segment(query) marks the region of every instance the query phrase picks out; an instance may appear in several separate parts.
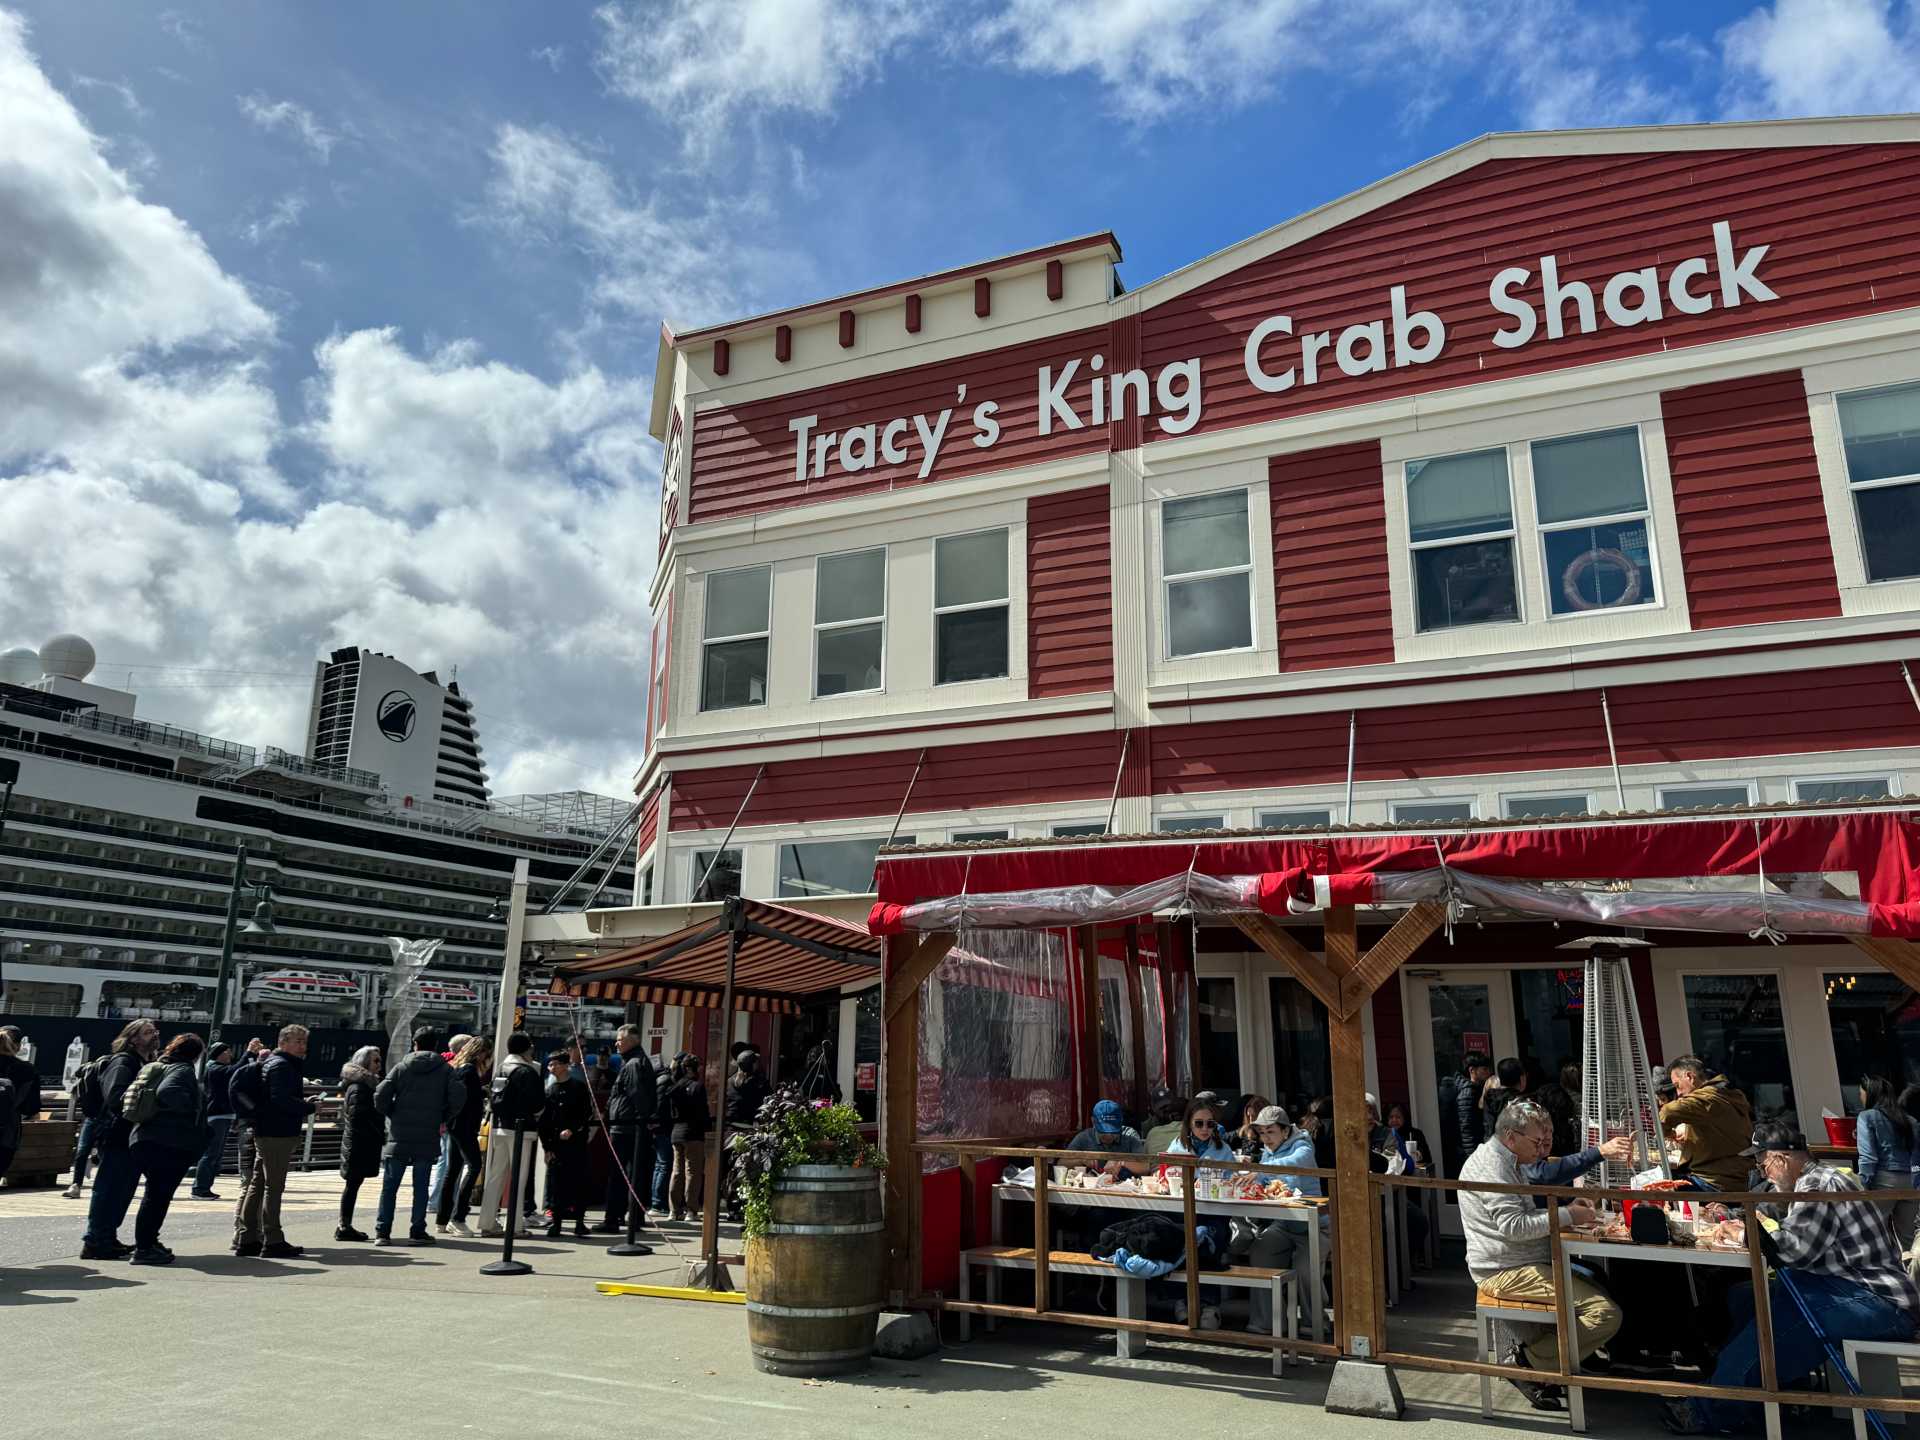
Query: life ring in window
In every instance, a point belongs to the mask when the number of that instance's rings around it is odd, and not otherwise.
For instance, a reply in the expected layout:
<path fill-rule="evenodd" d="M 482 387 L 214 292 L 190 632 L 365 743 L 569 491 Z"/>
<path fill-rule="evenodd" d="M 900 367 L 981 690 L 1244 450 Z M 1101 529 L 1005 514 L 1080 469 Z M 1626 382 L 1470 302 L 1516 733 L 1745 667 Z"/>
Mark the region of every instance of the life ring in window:
<path fill-rule="evenodd" d="M 1575 558 L 1563 571 L 1561 591 L 1572 608 L 1583 611 L 1630 606 L 1640 601 L 1643 585 L 1640 567 L 1621 550 L 1614 548 L 1593 547 Z M 1610 603 L 1590 598 L 1580 589 L 1580 583 L 1595 566 L 1606 566 L 1617 570 L 1622 576 L 1622 594 Z"/>

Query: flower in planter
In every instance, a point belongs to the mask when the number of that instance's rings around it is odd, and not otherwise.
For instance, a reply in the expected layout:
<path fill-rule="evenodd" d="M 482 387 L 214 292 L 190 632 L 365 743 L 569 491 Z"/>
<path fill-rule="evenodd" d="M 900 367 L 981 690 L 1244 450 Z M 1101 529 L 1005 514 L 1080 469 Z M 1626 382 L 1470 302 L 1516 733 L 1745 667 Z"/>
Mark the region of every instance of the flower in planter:
<path fill-rule="evenodd" d="M 772 1196 L 776 1180 L 790 1166 L 810 1163 L 884 1169 L 884 1156 L 860 1134 L 860 1116 L 852 1107 L 825 1100 L 804 1101 L 794 1085 L 777 1090 L 762 1106 L 751 1129 L 736 1132 L 728 1141 L 739 1167 L 745 1201 L 745 1234 L 750 1238 L 763 1237 L 771 1220 Z"/>

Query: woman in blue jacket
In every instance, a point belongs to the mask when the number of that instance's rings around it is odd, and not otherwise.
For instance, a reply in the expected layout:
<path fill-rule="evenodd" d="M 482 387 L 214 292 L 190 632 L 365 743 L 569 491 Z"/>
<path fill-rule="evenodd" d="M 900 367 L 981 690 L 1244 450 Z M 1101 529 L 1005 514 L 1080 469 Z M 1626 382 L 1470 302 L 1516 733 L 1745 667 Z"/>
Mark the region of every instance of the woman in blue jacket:
<path fill-rule="evenodd" d="M 1211 1102 L 1196 1096 L 1189 1104 L 1183 1117 L 1180 1134 L 1167 1148 L 1167 1154 L 1183 1154 L 1232 1163 L 1239 1159 L 1222 1136 L 1218 1111 Z M 1202 1307 L 1198 1328 L 1215 1331 L 1221 1328 L 1219 1305 L 1221 1293 L 1218 1287 L 1204 1286 L 1200 1292 Z M 1219 1255 L 1225 1257 L 1231 1238 L 1230 1225 L 1223 1216 L 1200 1216 L 1196 1228 L 1211 1235 Z M 1176 1302 L 1176 1322 L 1185 1324 L 1187 1317 L 1186 1300 L 1182 1298 Z M 1207 1173 L 1202 1166 L 1186 1170 L 1187 1181 L 1194 1182 Z"/>
<path fill-rule="evenodd" d="M 1904 1190 L 1913 1188 L 1917 1147 L 1915 1123 L 1900 1103 L 1898 1090 L 1882 1076 L 1867 1076 L 1860 1084 L 1861 1111 L 1856 1124 L 1857 1172 L 1862 1187 L 1869 1190 Z M 1890 1218 L 1898 1245 L 1904 1251 L 1912 1247 L 1920 1205 L 1908 1200 L 1892 1207 Z"/>
<path fill-rule="evenodd" d="M 1305 1242 L 1310 1215 L 1303 1211 L 1298 1218 L 1291 1216 L 1267 1224 L 1254 1239 L 1248 1251 L 1248 1264 L 1267 1269 L 1291 1268 L 1294 1272 L 1296 1298 L 1304 1308 L 1318 1302 L 1320 1278 L 1310 1271 L 1311 1249 Z M 1306 1129 L 1293 1126 L 1285 1109 L 1268 1105 L 1253 1120 L 1262 1144 L 1259 1164 L 1304 1169 L 1315 1168 L 1314 1138 Z M 1271 1335 L 1274 1321 L 1270 1291 L 1253 1291 L 1250 1297 L 1250 1331 Z M 1317 1197 L 1323 1193 L 1320 1178 L 1309 1175 L 1280 1176 L 1303 1195 Z M 1326 1239 L 1327 1220 L 1323 1211 L 1318 1220 Z M 1330 1255 L 1330 1250 L 1323 1244 L 1322 1255 Z"/>

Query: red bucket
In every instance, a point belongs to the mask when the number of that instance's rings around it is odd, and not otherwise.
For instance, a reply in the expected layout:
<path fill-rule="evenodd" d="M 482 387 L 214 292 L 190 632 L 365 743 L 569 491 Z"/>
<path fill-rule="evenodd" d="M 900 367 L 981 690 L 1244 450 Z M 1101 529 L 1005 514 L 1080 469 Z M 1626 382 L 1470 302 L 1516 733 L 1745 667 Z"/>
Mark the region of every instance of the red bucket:
<path fill-rule="evenodd" d="M 1834 1146 L 1851 1148 L 1856 1146 L 1856 1119 L 1849 1117 L 1824 1117 L 1824 1121 L 1829 1143 Z"/>

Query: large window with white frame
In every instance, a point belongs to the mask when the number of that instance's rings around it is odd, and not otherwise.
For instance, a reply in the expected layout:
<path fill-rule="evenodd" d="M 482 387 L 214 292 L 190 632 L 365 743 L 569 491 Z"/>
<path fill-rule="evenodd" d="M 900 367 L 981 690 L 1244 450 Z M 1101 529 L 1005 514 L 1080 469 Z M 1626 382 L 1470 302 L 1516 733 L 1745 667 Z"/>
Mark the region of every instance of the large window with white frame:
<path fill-rule="evenodd" d="M 1253 642 L 1253 559 L 1249 525 L 1249 493 L 1245 488 L 1163 501 L 1161 516 L 1162 581 L 1165 605 L 1165 646 L 1168 659 L 1252 648 Z"/>
<path fill-rule="evenodd" d="M 1632 427 L 1532 442 L 1530 454 L 1548 609 L 1555 616 L 1658 604 L 1651 526 L 1639 429 Z"/>
<path fill-rule="evenodd" d="M 1428 824 L 1443 824 L 1469 821 L 1474 818 L 1474 801 L 1469 798 L 1456 799 L 1426 799 L 1396 802 L 1391 806 L 1393 819 L 1397 823 Z"/>
<path fill-rule="evenodd" d="M 1259 828 L 1272 829 L 1330 828 L 1333 822 L 1331 808 L 1308 808 L 1287 810 L 1266 810 L 1258 813 Z"/>
<path fill-rule="evenodd" d="M 1859 524 L 1863 559 L 1870 582 L 1920 578 L 1920 382 L 1840 395 L 1837 402 L 1848 479 Z"/>
<path fill-rule="evenodd" d="M 1007 677 L 1010 672 L 1008 553 L 1009 532 L 1004 528 L 937 538 L 935 546 L 934 606 L 935 632 L 935 684 L 946 684 Z"/>
<path fill-rule="evenodd" d="M 1158 819 L 1156 827 L 1160 833 L 1182 833 L 1225 829 L 1226 819 L 1225 815 L 1210 815 L 1193 815 L 1163 816 Z"/>
<path fill-rule="evenodd" d="M 711 573 L 706 577 L 703 627 L 701 711 L 709 711 L 766 704 L 768 692 L 771 566 L 764 565 Z"/>
<path fill-rule="evenodd" d="M 1820 779 L 1795 780 L 1794 785 L 1795 800 L 1812 803 L 1837 802 L 1888 798 L 1894 793 L 1891 776 L 1881 775 Z"/>
<path fill-rule="evenodd" d="M 815 697 L 822 697 L 884 689 L 884 666 L 887 552 L 884 546 L 817 558 L 815 592 Z"/>
<path fill-rule="evenodd" d="M 1515 553 L 1516 533 L 1507 455 L 1504 447 L 1410 461 L 1405 466 L 1407 507 L 1417 630 L 1431 631 L 1483 624 L 1517 622 L 1522 618 Z"/>
<path fill-rule="evenodd" d="M 1557 794 L 1515 795 L 1504 797 L 1504 813 L 1508 819 L 1549 819 L 1589 815 L 1592 809 L 1591 796 L 1585 793 L 1565 793 Z"/>
<path fill-rule="evenodd" d="M 1658 792 L 1660 808 L 1664 810 L 1742 807 L 1752 803 L 1752 791 L 1748 784 L 1740 782 L 1714 784 L 1699 784 L 1663 787 Z"/>

